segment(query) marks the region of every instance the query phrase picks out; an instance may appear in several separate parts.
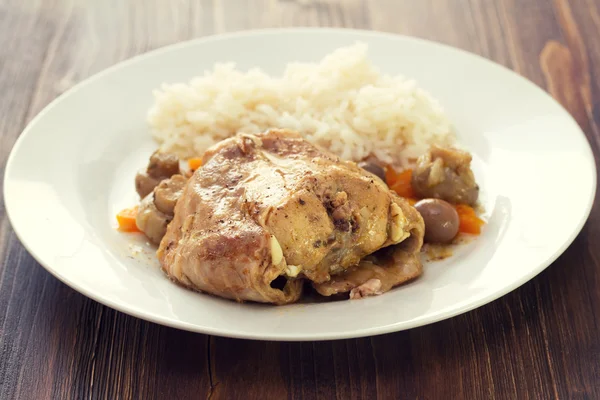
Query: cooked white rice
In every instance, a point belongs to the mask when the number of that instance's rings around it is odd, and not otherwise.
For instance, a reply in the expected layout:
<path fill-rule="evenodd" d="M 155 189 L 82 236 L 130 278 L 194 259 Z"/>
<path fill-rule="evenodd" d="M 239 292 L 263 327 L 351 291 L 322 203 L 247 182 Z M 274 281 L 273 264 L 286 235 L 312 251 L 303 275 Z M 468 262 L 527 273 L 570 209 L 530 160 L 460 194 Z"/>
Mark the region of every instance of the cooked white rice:
<path fill-rule="evenodd" d="M 282 77 L 272 77 L 255 68 L 245 73 L 236 70 L 234 64 L 217 64 L 213 70 L 193 79 L 189 84 L 166 84 L 154 92 L 155 103 L 149 112 L 148 117 L 154 138 L 160 142 L 162 150 L 175 152 L 183 158 L 201 155 L 210 145 L 239 132 L 255 133 L 272 128 L 288 128 L 301 132 L 309 141 L 323 146 L 343 158 L 358 161 L 371 154 L 386 162 L 405 165 L 413 158 L 423 153 L 431 143 L 450 144 L 453 140 L 452 126 L 439 103 L 413 81 L 401 77 L 382 74 L 367 58 L 367 45 L 360 44 L 338 49 L 318 63 L 290 63 Z"/>

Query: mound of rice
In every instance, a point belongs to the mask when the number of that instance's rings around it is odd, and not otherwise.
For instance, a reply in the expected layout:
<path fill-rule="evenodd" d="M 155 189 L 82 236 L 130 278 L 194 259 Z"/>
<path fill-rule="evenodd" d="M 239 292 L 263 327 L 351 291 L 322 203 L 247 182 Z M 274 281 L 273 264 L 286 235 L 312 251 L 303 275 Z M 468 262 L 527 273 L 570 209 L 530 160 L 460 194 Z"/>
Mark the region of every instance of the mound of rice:
<path fill-rule="evenodd" d="M 283 77 L 270 77 L 258 69 L 253 69 L 245 73 L 238 71 L 232 63 L 215 65 L 214 70 L 192 80 L 189 84 L 166 84 L 154 92 L 155 103 L 147 115 L 153 136 L 161 145 L 161 150 L 176 152 L 182 159 L 200 155 L 211 145 L 238 132 L 255 133 L 272 128 L 289 128 L 300 132 L 311 142 L 323 146 L 345 159 L 360 161 L 371 154 L 386 162 L 404 166 L 427 149 L 430 144 L 451 144 L 453 140 L 452 126 L 439 103 L 415 83 L 402 77 L 382 74 L 367 58 L 367 45 L 359 43 L 352 46 L 341 48 L 328 55 L 320 63 L 293 63 L 288 65 Z"/>

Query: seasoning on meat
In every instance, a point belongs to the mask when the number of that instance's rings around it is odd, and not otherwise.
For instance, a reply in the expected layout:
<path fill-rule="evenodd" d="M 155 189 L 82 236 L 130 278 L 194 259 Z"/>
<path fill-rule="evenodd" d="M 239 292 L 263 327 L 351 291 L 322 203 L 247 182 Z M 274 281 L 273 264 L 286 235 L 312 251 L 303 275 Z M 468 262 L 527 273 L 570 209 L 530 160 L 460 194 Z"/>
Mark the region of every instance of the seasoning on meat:
<path fill-rule="evenodd" d="M 346 293 L 364 284 L 372 278 L 381 280 L 381 293 L 407 279 L 402 269 L 409 265 L 410 277 L 417 277 L 421 270 L 418 254 L 423 242 L 424 223 L 418 212 L 402 199 L 389 190 L 385 184 L 352 162 L 346 162 L 306 141 L 298 133 L 282 130 L 272 130 L 258 135 L 240 135 L 220 142 L 205 153 L 203 167 L 189 179 L 176 205 L 173 220 L 168 226 L 157 253 L 163 269 L 173 280 L 193 289 L 240 301 L 247 300 L 279 304 L 294 302 L 301 296 L 302 279 L 308 279 L 325 293 L 327 285 L 338 278 L 345 281 Z M 389 272 L 370 272 L 374 261 L 364 262 L 372 253 L 385 247 L 399 251 Z M 377 266 L 386 271 L 388 266 Z"/>

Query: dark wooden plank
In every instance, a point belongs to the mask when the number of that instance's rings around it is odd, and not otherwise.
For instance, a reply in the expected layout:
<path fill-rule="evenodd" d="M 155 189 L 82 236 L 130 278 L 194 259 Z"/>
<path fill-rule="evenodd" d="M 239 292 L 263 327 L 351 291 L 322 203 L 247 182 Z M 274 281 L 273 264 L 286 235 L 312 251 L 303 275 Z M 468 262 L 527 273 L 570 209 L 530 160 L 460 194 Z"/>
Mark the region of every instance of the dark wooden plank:
<path fill-rule="evenodd" d="M 14 398 L 24 384 L 43 397 L 47 397 L 52 384 L 47 375 L 39 374 L 23 382 L 22 375 L 26 367 L 39 366 L 39 359 L 34 362 L 24 363 L 29 344 L 34 338 L 29 329 L 19 328 L 32 320 L 48 282 L 47 276 L 43 274 L 33 280 L 25 279 L 39 268 L 19 243 L 9 226 L 4 207 L 3 196 L 0 196 L 0 376 L 0 398 Z M 0 9 L 0 25 L 4 34 L 0 34 L 0 86 L 6 94 L 0 97 L 0 174 L 4 175 L 4 167 L 10 148 L 23 127 L 28 114 L 29 105 L 37 89 L 39 75 L 47 55 L 46 49 L 57 27 L 58 21 L 41 14 L 30 13 L 25 10 L 8 10 L 8 5 Z M 6 32 L 21 32 L 18 36 L 7 36 Z"/>
<path fill-rule="evenodd" d="M 69 289 L 40 268 L 18 242 L 10 228 L 0 200 L 0 398 L 327 398 L 600 398 L 600 261 L 594 247 L 600 238 L 600 209 L 596 201 L 592 214 L 581 235 L 553 265 L 534 280 L 501 299 L 465 315 L 425 327 L 378 337 L 331 342 L 297 343 L 258 342 L 209 337 L 150 324 L 106 308 Z M 0 96 L 0 173 L 10 148 L 27 121 L 52 99 L 78 81 L 118 61 L 156 47 L 207 34 L 251 28 L 313 25 L 367 28 L 414 35 L 447 43 L 488 57 L 523 74 L 548 91 L 572 113 L 592 143 L 597 160 L 600 153 L 599 69 L 600 59 L 600 6 L 596 0 L 379 0 L 279 0 L 140 2 L 25 1 L 0 0 L 0 89 L 9 95 Z"/>
<path fill-rule="evenodd" d="M 203 398 L 209 393 L 208 352 L 208 337 L 157 326 L 106 308 L 71 290 L 44 271 L 21 246 L 8 226 L 2 198 L 1 205 L 0 268 L 0 349 L 0 398 L 165 398 Z M 158 21 L 158 15 L 167 15 L 173 20 L 190 17 L 188 12 L 192 5 L 148 12 L 131 6 L 116 8 L 107 3 L 96 2 L 83 9 L 70 2 L 53 3 L 4 3 L 0 8 L 0 51 L 0 87 L 9 90 L 10 95 L 0 97 L 0 119 L 2 170 L 12 144 L 26 123 L 50 101 L 78 81 L 120 60 L 155 47 L 184 39 L 189 32 L 158 30 L 146 34 L 150 21 Z"/>
<path fill-rule="evenodd" d="M 600 217 L 597 198 L 591 216 L 579 237 L 565 254 L 550 269 L 552 285 L 539 285 L 537 297 L 545 303 L 542 311 L 548 321 L 544 325 L 549 347 L 549 359 L 555 363 L 555 389 L 561 395 L 571 397 L 586 395 L 595 398 L 600 396 L 599 379 L 588 381 L 587 376 L 600 377 L 600 365 L 592 360 L 600 359 L 600 345 L 597 340 L 600 332 L 600 283 L 599 262 L 595 252 L 595 243 L 599 236 Z M 549 91 L 575 118 L 586 134 L 593 148 L 597 164 L 600 151 L 600 133 L 598 129 L 598 115 L 594 111 L 598 109 L 598 79 L 593 78 L 594 65 L 600 62 L 600 48 L 594 40 L 584 39 L 600 35 L 600 25 L 598 21 L 598 2 L 588 2 L 585 12 L 574 1 L 556 0 L 552 5 L 564 39 L 561 43 L 553 41 L 547 43 L 540 57 L 540 63 Z M 564 296 L 557 302 L 556 291 L 564 291 Z M 551 323 L 558 320 L 562 323 Z"/>

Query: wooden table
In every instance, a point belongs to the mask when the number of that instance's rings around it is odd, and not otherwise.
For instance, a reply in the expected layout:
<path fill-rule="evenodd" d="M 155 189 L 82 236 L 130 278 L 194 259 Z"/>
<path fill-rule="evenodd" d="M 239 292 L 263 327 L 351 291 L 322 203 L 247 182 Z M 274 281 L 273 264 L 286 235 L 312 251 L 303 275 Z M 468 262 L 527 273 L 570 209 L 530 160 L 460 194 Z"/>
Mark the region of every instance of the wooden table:
<path fill-rule="evenodd" d="M 421 328 L 377 337 L 330 342 L 288 343 L 246 341 L 207 336 L 163 327 L 122 314 L 88 299 L 58 281 L 37 264 L 15 237 L 0 201 L 0 399 L 26 399 L 93 398 L 185 399 L 375 398 L 466 399 L 565 398 L 600 399 L 600 209 L 596 200 L 590 219 L 571 247 L 548 269 L 522 287 L 499 300 L 461 316 Z M 520 73 L 547 90 L 570 111 L 587 134 L 597 158 L 600 153 L 600 2 L 596 0 L 286 0 L 147 0 L 0 0 L 0 152 L 2 171 L 11 146 L 29 120 L 54 98 L 77 82 L 121 60 L 167 44 L 214 33 L 255 28 L 308 25 L 365 28 L 413 35 L 442 42 L 486 56 Z"/>

